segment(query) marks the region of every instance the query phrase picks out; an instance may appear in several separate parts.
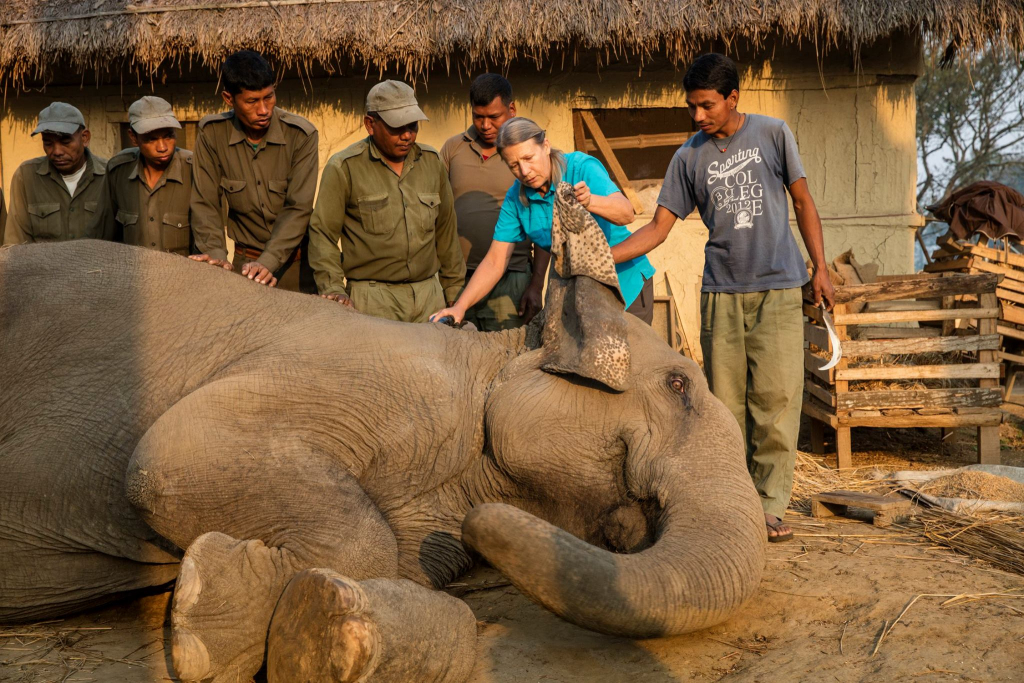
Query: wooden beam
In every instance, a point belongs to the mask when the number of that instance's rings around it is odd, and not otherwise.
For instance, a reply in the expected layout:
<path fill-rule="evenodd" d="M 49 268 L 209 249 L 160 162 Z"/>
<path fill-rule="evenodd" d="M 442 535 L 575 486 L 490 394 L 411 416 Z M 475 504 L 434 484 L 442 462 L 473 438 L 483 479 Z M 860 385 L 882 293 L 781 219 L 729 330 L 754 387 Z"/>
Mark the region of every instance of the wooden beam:
<path fill-rule="evenodd" d="M 809 323 L 804 323 L 804 330 L 805 340 L 812 344 L 820 349 L 831 352 L 830 342 L 827 331 L 825 328 Z"/>
<path fill-rule="evenodd" d="M 842 411 L 872 409 L 946 407 L 956 408 L 965 407 L 998 407 L 1002 401 L 1002 392 L 997 388 L 982 388 L 966 387 L 962 388 L 915 390 L 881 391 L 855 391 L 837 395 L 835 405 L 837 409 Z"/>
<path fill-rule="evenodd" d="M 839 416 L 838 421 L 840 426 L 855 427 L 889 427 L 887 428 L 985 426 L 1000 425 L 1002 418 L 1002 412 L 998 409 L 993 409 L 989 412 L 965 414 L 935 415 L 877 416 L 863 417 Z"/>
<path fill-rule="evenodd" d="M 1024 325 L 1024 308 L 1020 308 L 1010 303 L 1002 302 L 999 318 L 1002 321 L 1020 325 Z"/>
<path fill-rule="evenodd" d="M 810 351 L 805 349 L 805 369 L 809 372 L 823 381 L 830 384 L 834 381 L 836 369 L 832 368 L 825 370 L 818 369 L 827 363 L 828 359 L 823 359 L 814 355 Z"/>
<path fill-rule="evenodd" d="M 975 255 L 981 256 L 992 261 L 1009 265 L 1009 266 L 1024 269 L 1024 256 L 1011 251 L 1007 252 L 1002 250 L 976 244 L 966 243 L 963 249 Z"/>
<path fill-rule="evenodd" d="M 808 380 L 805 384 L 805 388 L 808 393 L 832 408 L 835 408 L 837 403 L 835 395 L 831 392 L 823 387 L 822 387 L 812 380 Z"/>
<path fill-rule="evenodd" d="M 859 340 L 888 339 L 915 339 L 939 337 L 943 331 L 939 328 L 933 327 L 916 328 L 900 327 L 889 327 L 859 326 L 857 329 L 857 336 Z"/>
<path fill-rule="evenodd" d="M 965 308 L 940 310 L 895 311 L 887 312 L 865 313 L 855 313 L 836 315 L 833 318 L 835 325 L 848 325 L 878 323 L 887 323 L 921 321 L 937 321 L 959 319 L 974 319 L 995 318 L 999 317 L 999 308 Z"/>
<path fill-rule="evenodd" d="M 1010 267 L 992 263 L 976 257 L 971 257 L 971 267 L 977 270 L 989 273 L 993 273 L 1002 275 L 1010 279 L 1020 282 L 1024 282 L 1024 271 L 1020 271 Z"/>
<path fill-rule="evenodd" d="M 587 142 L 582 117 L 580 111 L 575 111 L 572 116 L 574 137 L 575 151 L 582 151 L 586 150 Z"/>
<path fill-rule="evenodd" d="M 882 301 L 915 298 L 935 298 L 954 295 L 992 291 L 999 280 L 997 275 L 987 273 L 975 275 L 952 275 L 947 277 L 923 276 L 919 275 L 905 278 L 901 280 L 882 280 L 867 284 L 836 287 L 836 303 L 844 303 L 868 301 Z"/>
<path fill-rule="evenodd" d="M 998 379 L 1000 375 L 1000 363 L 977 363 L 938 365 L 917 365 L 845 368 L 836 370 L 836 379 L 849 381 L 872 380 L 935 379 Z"/>
<path fill-rule="evenodd" d="M 997 350 L 999 346 L 999 334 L 985 335 L 953 336 L 923 339 L 876 340 L 866 341 L 851 341 L 843 343 L 843 355 L 849 357 L 877 356 L 885 354 L 896 355 L 926 353 L 939 353 L 961 351 Z"/>
<path fill-rule="evenodd" d="M 1019 340 L 1024 340 L 1024 331 L 1014 327 L 1001 325 L 997 325 L 997 334 Z"/>
<path fill-rule="evenodd" d="M 583 122 L 589 130 L 594 140 L 605 159 L 617 183 L 624 194 L 628 198 L 637 214 L 644 213 L 644 207 L 624 170 L 618 160 L 591 112 L 582 109 L 579 113 Z"/>
<path fill-rule="evenodd" d="M 802 407 L 802 412 L 807 415 L 834 428 L 838 425 L 837 417 L 828 410 L 821 407 L 813 397 L 805 397 Z"/>
<path fill-rule="evenodd" d="M 680 146 L 689 140 L 693 133 L 640 134 L 634 136 L 612 137 L 605 138 L 611 149 L 641 149 L 671 146 Z M 595 143 L 587 140 L 583 151 L 591 152 L 600 149 Z"/>
<path fill-rule="evenodd" d="M 924 267 L 924 271 L 930 273 L 936 273 L 941 272 L 966 270 L 973 266 L 974 257 L 961 257 L 953 259 L 938 261 L 929 264 Z"/>

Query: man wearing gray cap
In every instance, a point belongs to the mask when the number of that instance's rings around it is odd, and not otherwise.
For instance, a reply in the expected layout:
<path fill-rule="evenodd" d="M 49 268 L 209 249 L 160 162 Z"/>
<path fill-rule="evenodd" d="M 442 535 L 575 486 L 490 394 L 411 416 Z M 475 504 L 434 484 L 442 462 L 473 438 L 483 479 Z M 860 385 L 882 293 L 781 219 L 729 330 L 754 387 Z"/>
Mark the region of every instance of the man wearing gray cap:
<path fill-rule="evenodd" d="M 406 322 L 425 322 L 433 312 L 456 299 L 465 282 L 465 263 L 457 236 L 453 197 L 445 167 L 435 149 L 416 143 L 419 122 L 428 120 L 419 107 L 412 87 L 399 81 L 385 81 L 373 87 L 367 97 L 364 124 L 369 136 L 333 156 L 326 164 L 310 226 L 310 261 L 320 295 L 371 315 Z"/>
<path fill-rule="evenodd" d="M 45 155 L 22 163 L 15 172 L 11 183 L 10 212 L 4 236 L 4 245 L 89 238 L 112 239 L 112 234 L 104 229 L 103 215 L 107 210 L 102 180 L 106 172 L 106 159 L 95 156 L 89 150 L 90 132 L 80 111 L 68 103 L 55 102 L 40 112 L 38 124 L 32 135 L 41 134 Z"/>
<path fill-rule="evenodd" d="M 109 231 L 126 244 L 188 255 L 191 235 L 189 206 L 192 187 L 192 152 L 176 147 L 176 131 L 182 129 L 170 104 L 159 97 L 144 96 L 129 107 L 129 136 L 135 147 L 126 149 L 109 159 L 105 184 L 110 210 L 106 213 Z"/>

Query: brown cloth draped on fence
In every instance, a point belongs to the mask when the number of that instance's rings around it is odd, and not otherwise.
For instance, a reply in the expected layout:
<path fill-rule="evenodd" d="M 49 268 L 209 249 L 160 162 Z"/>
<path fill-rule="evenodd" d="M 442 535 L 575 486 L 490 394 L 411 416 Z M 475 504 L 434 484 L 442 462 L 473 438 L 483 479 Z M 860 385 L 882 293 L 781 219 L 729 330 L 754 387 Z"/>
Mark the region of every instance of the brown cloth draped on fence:
<path fill-rule="evenodd" d="M 1024 195 L 1002 184 L 991 181 L 979 181 L 953 193 L 939 204 L 928 207 L 937 219 L 947 222 L 957 239 L 966 240 L 975 233 L 980 233 L 991 239 L 1000 239 L 1006 236 L 1020 240 L 1024 237 Z"/>

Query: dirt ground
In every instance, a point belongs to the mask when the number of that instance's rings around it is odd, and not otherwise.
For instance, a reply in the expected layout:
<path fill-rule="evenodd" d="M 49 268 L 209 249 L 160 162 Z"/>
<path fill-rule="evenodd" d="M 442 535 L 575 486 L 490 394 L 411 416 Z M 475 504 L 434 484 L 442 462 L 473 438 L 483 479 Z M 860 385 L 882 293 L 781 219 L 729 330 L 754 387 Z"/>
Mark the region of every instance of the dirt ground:
<path fill-rule="evenodd" d="M 932 546 L 897 529 L 879 529 L 864 521 L 837 519 L 821 522 L 797 512 L 786 516 L 797 531 L 793 542 L 769 545 L 767 568 L 760 589 L 740 614 L 718 627 L 686 636 L 640 641 L 604 636 L 572 626 L 530 602 L 488 567 L 477 568 L 455 586 L 477 615 L 479 656 L 473 683 L 579 682 L 790 681 L 1021 681 L 1024 662 L 1024 576 L 1003 572 Z M 163 593 L 23 631 L 48 631 L 49 636 L 0 638 L 0 681 L 137 683 L 174 680 L 170 672 L 167 614 L 170 593 Z M 897 469 L 953 467 L 973 461 L 974 447 L 967 429 L 940 445 L 939 430 L 864 430 L 854 432 L 855 464 Z M 1003 464 L 1024 465 L 1024 437 L 1016 423 L 1003 428 Z M 953 596 L 1018 593 L 956 600 L 944 606 Z M 920 596 L 882 638 L 884 632 L 916 596 Z M 18 632 L 11 627 L 0 627 L 3 633 Z"/>

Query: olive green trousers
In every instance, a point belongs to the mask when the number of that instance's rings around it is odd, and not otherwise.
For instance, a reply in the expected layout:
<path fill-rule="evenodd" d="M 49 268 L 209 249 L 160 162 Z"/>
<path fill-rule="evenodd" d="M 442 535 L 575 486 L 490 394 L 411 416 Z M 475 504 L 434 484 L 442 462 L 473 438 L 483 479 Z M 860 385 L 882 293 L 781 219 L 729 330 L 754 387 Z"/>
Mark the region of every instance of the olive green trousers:
<path fill-rule="evenodd" d="M 734 415 L 743 434 L 748 468 L 766 513 L 782 518 L 790 501 L 803 391 L 803 338 L 802 293 L 800 288 L 746 293 L 701 293 L 701 344 L 709 387 Z"/>
<path fill-rule="evenodd" d="M 522 297 L 532 278 L 532 271 L 525 272 L 506 271 L 489 294 L 465 313 L 464 321 L 475 325 L 478 330 L 485 332 L 505 330 L 520 327 L 525 324 L 525 320 L 519 315 L 518 310 Z M 467 272 L 467 283 L 471 277 Z"/>
<path fill-rule="evenodd" d="M 347 290 L 355 309 L 363 313 L 377 317 L 403 322 L 428 322 L 429 316 L 446 307 L 443 291 L 437 276 L 422 281 L 403 283 L 395 283 L 367 280 L 348 281 Z"/>

